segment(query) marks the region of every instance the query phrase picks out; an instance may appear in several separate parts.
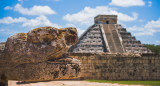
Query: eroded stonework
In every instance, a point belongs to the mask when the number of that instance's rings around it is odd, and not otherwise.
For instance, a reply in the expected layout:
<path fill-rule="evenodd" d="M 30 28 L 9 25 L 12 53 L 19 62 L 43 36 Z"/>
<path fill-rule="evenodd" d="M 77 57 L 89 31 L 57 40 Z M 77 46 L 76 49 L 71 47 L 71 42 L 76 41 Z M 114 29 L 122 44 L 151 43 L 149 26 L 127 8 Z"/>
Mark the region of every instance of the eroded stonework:
<path fill-rule="evenodd" d="M 62 56 L 63 54 L 67 52 L 70 46 L 75 44 L 78 40 L 78 34 L 76 28 L 71 27 L 69 28 L 65 28 L 59 29 L 52 27 L 41 27 L 32 30 L 27 33 L 19 33 L 12 36 L 8 38 L 8 39 L 5 46 L 4 54 L 0 56 L 0 61 L 1 59 L 0 66 L 0 81 L 3 82 L 7 82 L 7 80 L 11 80 L 30 81 L 41 81 L 45 80 L 62 79 L 72 79 L 78 77 L 80 62 L 73 62 L 78 60 L 73 59 L 66 56 Z"/>
<path fill-rule="evenodd" d="M 40 27 L 42 28 L 38 28 L 34 29 L 27 33 L 19 33 L 12 36 L 8 38 L 7 42 L 6 43 L 6 48 L 4 52 L 5 52 L 5 59 L 7 59 L 12 62 L 18 63 L 19 64 L 24 63 L 39 62 L 46 61 L 49 59 L 55 59 L 59 57 L 67 51 L 69 47 L 70 46 L 76 43 L 78 40 L 77 32 L 75 28 L 55 29 L 57 28 L 49 27 Z"/>
<path fill-rule="evenodd" d="M 60 79 L 74 79 L 80 76 L 78 75 L 80 71 L 80 64 L 76 63 L 72 63 L 74 62 L 74 59 L 67 57 L 69 58 L 64 58 L 64 57 L 55 61 L 49 61 L 36 63 L 22 64 L 18 65 L 13 69 L 9 69 L 5 74 L 8 79 L 13 80 L 25 81 L 25 82 L 42 81 Z"/>
<path fill-rule="evenodd" d="M 99 80 L 160 80 L 160 55 L 152 54 L 114 54 L 103 54 L 79 53 L 68 53 L 68 57 L 69 56 L 80 60 L 82 65 L 81 66 L 81 79 Z"/>

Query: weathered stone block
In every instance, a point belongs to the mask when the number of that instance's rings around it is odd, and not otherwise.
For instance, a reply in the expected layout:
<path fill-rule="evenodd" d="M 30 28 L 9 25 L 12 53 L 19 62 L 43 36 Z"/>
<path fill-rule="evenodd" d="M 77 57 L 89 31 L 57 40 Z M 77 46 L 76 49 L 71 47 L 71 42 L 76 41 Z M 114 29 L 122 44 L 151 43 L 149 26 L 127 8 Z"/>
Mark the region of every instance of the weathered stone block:
<path fill-rule="evenodd" d="M 80 70 L 80 64 L 79 60 L 75 59 L 69 58 L 66 56 L 62 56 L 63 54 L 67 52 L 70 46 L 75 44 L 78 40 L 78 36 L 76 28 L 71 27 L 69 28 L 65 28 L 59 29 L 52 27 L 42 27 L 31 30 L 27 33 L 19 33 L 9 37 L 6 43 L 4 53 L 1 58 L 0 56 L 0 82 L 5 82 L 7 86 L 7 80 L 10 79 L 14 80 L 33 81 L 41 81 L 45 80 L 62 79 L 68 79 L 77 77 Z M 51 61 L 55 63 L 47 63 Z"/>

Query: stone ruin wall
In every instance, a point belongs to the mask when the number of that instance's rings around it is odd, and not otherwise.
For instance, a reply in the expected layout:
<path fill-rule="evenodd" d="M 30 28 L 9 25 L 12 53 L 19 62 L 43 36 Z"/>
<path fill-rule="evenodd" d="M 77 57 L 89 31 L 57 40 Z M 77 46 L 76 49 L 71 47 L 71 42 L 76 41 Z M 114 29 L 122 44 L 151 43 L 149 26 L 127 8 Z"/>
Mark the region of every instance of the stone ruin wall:
<path fill-rule="evenodd" d="M 68 56 L 81 60 L 82 63 L 81 68 L 81 76 L 80 74 L 81 79 L 89 79 L 114 80 L 160 80 L 160 55 L 148 54 L 144 54 L 140 55 L 132 54 L 126 55 L 128 54 L 98 54 L 80 53 L 68 53 Z"/>

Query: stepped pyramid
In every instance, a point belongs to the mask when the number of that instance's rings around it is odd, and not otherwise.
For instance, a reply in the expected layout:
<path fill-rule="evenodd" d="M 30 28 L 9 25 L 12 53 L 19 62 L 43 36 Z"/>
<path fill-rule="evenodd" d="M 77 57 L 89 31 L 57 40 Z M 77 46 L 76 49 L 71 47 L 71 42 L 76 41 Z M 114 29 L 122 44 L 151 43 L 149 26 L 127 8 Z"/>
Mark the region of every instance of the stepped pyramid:
<path fill-rule="evenodd" d="M 91 26 L 80 36 L 79 41 L 76 45 L 72 46 L 69 50 L 69 52 L 78 53 L 153 53 L 148 49 L 139 41 L 133 36 L 132 36 L 130 32 L 127 32 L 126 28 L 124 28 L 119 24 L 117 24 L 117 16 L 115 15 L 99 15 L 94 18 L 94 25 Z"/>

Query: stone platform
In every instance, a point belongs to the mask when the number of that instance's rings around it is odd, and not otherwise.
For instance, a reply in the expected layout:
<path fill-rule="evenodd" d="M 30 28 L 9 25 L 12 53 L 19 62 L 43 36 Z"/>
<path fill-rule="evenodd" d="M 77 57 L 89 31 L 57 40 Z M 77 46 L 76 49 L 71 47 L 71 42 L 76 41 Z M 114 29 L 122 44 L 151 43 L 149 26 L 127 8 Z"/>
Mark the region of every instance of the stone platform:
<path fill-rule="evenodd" d="M 81 73 L 80 78 L 83 79 L 88 79 L 105 80 L 160 80 L 160 55 L 150 54 L 100 54 L 82 53 L 69 53 L 68 55 L 73 58 L 79 59 L 81 62 L 82 63 L 81 68 Z"/>
<path fill-rule="evenodd" d="M 119 84 L 105 83 L 90 82 L 86 81 L 75 81 L 71 80 L 63 81 L 53 81 L 43 82 L 31 83 L 17 84 L 18 81 L 11 81 L 11 79 L 8 83 L 9 85 L 7 86 L 144 86 L 142 85 L 125 85 Z"/>

